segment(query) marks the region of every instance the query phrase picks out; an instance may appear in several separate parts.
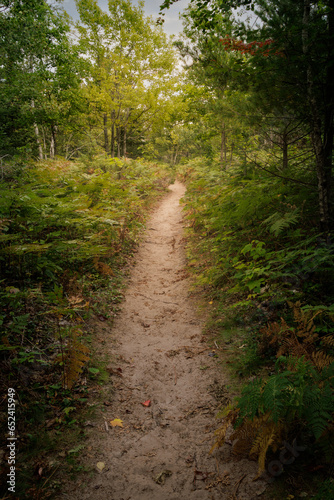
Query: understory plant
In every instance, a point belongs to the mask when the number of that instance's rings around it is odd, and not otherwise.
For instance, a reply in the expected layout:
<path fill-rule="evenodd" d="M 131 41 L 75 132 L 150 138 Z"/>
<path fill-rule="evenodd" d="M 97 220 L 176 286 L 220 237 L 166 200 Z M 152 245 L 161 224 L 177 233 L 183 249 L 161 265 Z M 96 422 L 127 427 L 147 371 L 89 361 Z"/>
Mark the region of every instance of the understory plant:
<path fill-rule="evenodd" d="M 333 452 L 329 443 L 333 443 L 334 389 L 334 362 L 319 372 L 311 363 L 303 358 L 291 358 L 280 357 L 276 365 L 276 373 L 265 380 L 257 379 L 246 385 L 234 408 L 227 408 L 224 416 L 222 425 L 216 432 L 217 439 L 212 449 L 218 448 L 224 444 L 227 430 L 232 424 L 235 429 L 229 437 L 233 442 L 233 452 L 237 455 L 244 455 L 258 459 L 259 469 L 259 474 L 265 470 L 265 461 L 269 449 L 274 453 L 282 447 L 283 441 L 292 441 L 297 438 L 303 443 L 313 446 L 318 445 L 324 449 L 323 463 L 333 461 Z"/>
<path fill-rule="evenodd" d="M 29 444 L 45 434 L 55 437 L 63 430 L 77 425 L 80 412 L 86 406 L 89 383 L 98 384 L 104 375 L 95 358 L 95 323 L 112 320 L 122 299 L 122 290 L 125 273 L 124 266 L 135 248 L 145 224 L 147 209 L 163 193 L 172 179 L 172 173 L 167 167 L 149 164 L 138 160 L 120 160 L 101 155 L 89 160 L 83 156 L 81 161 L 72 162 L 63 160 L 31 162 L 14 169 L 9 165 L 3 165 L 0 187 L 0 258 L 1 281 L 0 300 L 0 385 L 4 395 L 8 387 L 14 388 L 17 400 L 17 431 L 20 435 L 20 453 L 29 448 Z M 22 472 L 19 495 L 26 496 L 32 475 L 27 474 L 28 480 L 24 482 Z M 30 491 L 28 498 L 39 498 L 40 492 Z M 47 470 L 46 466 L 41 466 L 45 475 Z"/>
<path fill-rule="evenodd" d="M 245 169 L 237 159 L 226 172 L 214 164 L 207 164 L 204 160 L 186 163 L 180 170 L 189 187 L 184 201 L 188 230 L 188 254 L 189 264 L 198 286 L 205 290 L 213 303 L 211 323 L 208 329 L 232 356 L 228 363 L 233 369 L 238 365 L 238 373 L 251 375 L 250 379 L 244 381 L 240 396 L 219 414 L 221 421 L 212 451 L 222 446 L 227 438 L 235 454 L 258 459 L 259 474 L 265 470 L 267 460 L 282 448 L 284 442 L 291 442 L 295 439 L 309 448 L 308 454 L 319 453 L 324 464 L 333 463 L 334 367 L 333 252 L 333 242 L 317 226 L 312 175 L 301 169 L 288 172 L 297 182 L 288 182 L 253 167 Z M 231 318 L 234 318 L 235 334 L 225 341 L 224 324 L 231 331 Z M 298 179 L 305 181 L 298 185 Z"/>

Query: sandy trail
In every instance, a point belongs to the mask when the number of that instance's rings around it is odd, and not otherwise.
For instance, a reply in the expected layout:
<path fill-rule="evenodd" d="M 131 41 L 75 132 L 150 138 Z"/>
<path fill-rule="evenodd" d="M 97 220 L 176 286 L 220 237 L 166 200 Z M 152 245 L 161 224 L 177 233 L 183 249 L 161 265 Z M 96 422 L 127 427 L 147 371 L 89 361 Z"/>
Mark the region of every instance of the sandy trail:
<path fill-rule="evenodd" d="M 90 431 L 91 435 L 82 457 L 83 464 L 92 465 L 102 461 L 105 465 L 104 471 L 79 479 L 79 483 L 70 485 L 60 498 L 87 500 L 180 500 L 249 499 L 256 498 L 265 488 L 265 482 L 251 482 L 256 474 L 257 464 L 246 460 L 236 461 L 230 456 L 230 446 L 226 445 L 212 455 L 208 455 L 213 441 L 213 431 L 219 425 L 215 417 L 218 405 L 211 387 L 214 379 L 221 376 L 217 360 L 210 356 L 210 349 L 202 336 L 202 323 L 193 301 L 189 296 L 189 282 L 185 274 L 185 255 L 183 241 L 182 212 L 179 202 L 186 188 L 177 181 L 150 219 L 144 240 L 139 249 L 124 303 L 109 335 L 110 366 L 114 373 L 120 372 L 122 377 L 112 376 L 115 392 L 107 409 L 98 419 L 97 426 Z M 107 433 L 104 421 L 109 422 L 116 418 L 122 419 L 124 427 L 109 428 Z M 141 405 L 147 400 L 151 401 L 151 407 Z"/>

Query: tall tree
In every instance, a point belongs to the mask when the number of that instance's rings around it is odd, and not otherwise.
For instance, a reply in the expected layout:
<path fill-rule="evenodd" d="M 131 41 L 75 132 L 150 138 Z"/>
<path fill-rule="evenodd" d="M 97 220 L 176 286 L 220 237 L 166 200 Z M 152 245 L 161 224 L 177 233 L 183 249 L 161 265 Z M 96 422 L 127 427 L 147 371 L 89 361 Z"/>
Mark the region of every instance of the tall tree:
<path fill-rule="evenodd" d="M 242 70 L 251 84 L 259 105 L 272 110 L 286 110 L 309 131 L 314 151 L 314 167 L 318 182 L 318 190 L 320 221 L 321 228 L 327 233 L 333 226 L 332 195 L 331 190 L 332 176 L 334 116 L 334 0 L 201 0 L 192 0 L 189 14 L 196 29 L 202 32 L 208 41 L 222 44 L 226 50 L 241 54 Z M 166 0 L 161 7 L 167 8 L 175 1 Z M 244 17 L 248 10 L 251 18 Z"/>
<path fill-rule="evenodd" d="M 0 54 L 2 63 L 0 67 L 0 150 L 5 154 L 14 154 L 18 147 L 32 154 L 37 153 L 39 157 L 49 154 L 54 157 L 56 145 L 56 136 L 59 125 L 73 113 L 79 103 L 76 94 L 79 84 L 77 57 L 70 44 L 68 16 L 56 7 L 52 7 L 45 0 L 2 0 L 0 6 Z"/>
<path fill-rule="evenodd" d="M 153 25 L 151 19 L 145 17 L 142 2 L 136 7 L 128 0 L 109 0 L 109 13 L 101 11 L 95 0 L 77 0 L 81 23 L 77 24 L 80 35 L 80 46 L 82 53 L 89 57 L 91 64 L 90 78 L 87 83 L 87 94 L 90 98 L 92 107 L 103 129 L 103 141 L 105 150 L 113 156 L 126 155 L 129 141 L 134 133 L 137 137 L 140 126 L 144 132 L 164 110 L 164 94 L 172 92 L 175 79 L 172 75 L 176 59 L 174 49 L 161 29 Z"/>

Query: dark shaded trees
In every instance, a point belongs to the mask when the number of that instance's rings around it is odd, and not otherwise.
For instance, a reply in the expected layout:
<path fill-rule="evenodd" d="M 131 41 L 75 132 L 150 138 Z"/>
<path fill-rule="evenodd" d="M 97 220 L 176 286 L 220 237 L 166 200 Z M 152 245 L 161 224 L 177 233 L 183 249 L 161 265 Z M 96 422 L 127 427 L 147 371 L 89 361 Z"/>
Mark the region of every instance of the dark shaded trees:
<path fill-rule="evenodd" d="M 260 112 L 273 115 L 292 116 L 296 123 L 299 123 L 303 133 L 307 133 L 311 139 L 314 157 L 314 169 L 317 179 L 319 220 L 321 229 L 327 233 L 333 226 L 333 218 L 331 186 L 332 182 L 334 115 L 334 0 L 302 0 L 241 0 L 237 1 L 225 0 L 192 0 L 187 15 L 196 31 L 202 34 L 202 52 L 206 42 L 207 47 L 204 51 L 204 64 L 207 59 L 213 45 L 221 43 L 226 51 L 238 55 L 239 68 L 233 73 L 226 75 L 226 64 L 222 64 L 220 68 L 221 78 L 228 77 L 228 85 L 232 87 L 238 85 L 240 89 L 252 93 L 253 101 Z M 173 3 L 173 0 L 166 0 L 161 6 L 162 11 Z M 217 69 L 215 78 L 219 78 L 219 67 Z"/>

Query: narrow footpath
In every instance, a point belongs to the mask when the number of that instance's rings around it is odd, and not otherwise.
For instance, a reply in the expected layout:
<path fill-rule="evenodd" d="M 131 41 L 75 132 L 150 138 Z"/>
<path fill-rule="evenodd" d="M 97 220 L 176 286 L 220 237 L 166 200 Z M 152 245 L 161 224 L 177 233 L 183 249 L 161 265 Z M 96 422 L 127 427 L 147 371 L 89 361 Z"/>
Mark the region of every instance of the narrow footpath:
<path fill-rule="evenodd" d="M 214 431 L 219 425 L 216 414 L 220 404 L 218 395 L 224 392 L 224 380 L 218 363 L 202 335 L 202 318 L 194 301 L 189 295 L 190 284 L 185 272 L 185 257 L 182 212 L 179 201 L 186 190 L 181 183 L 175 182 L 148 222 L 144 240 L 139 248 L 122 309 L 107 337 L 106 349 L 110 354 L 110 373 L 114 392 L 104 412 L 98 414 L 96 424 L 89 429 L 89 437 L 81 458 L 83 464 L 94 469 L 94 473 L 81 476 L 77 482 L 66 486 L 60 498 L 70 500 L 183 500 L 258 499 L 267 484 L 263 480 L 253 481 L 257 471 L 257 463 L 246 460 L 237 460 L 231 454 L 231 446 L 227 445 L 210 455 Z"/>

